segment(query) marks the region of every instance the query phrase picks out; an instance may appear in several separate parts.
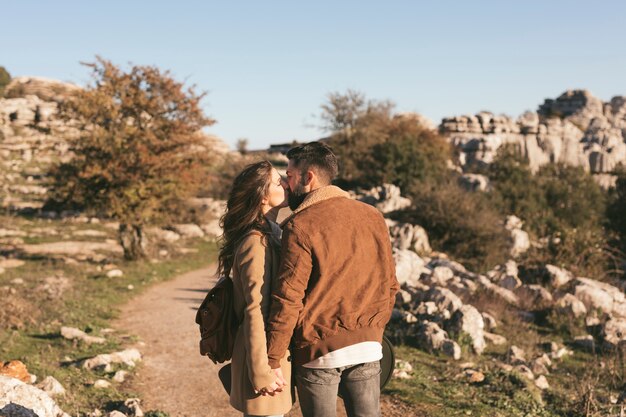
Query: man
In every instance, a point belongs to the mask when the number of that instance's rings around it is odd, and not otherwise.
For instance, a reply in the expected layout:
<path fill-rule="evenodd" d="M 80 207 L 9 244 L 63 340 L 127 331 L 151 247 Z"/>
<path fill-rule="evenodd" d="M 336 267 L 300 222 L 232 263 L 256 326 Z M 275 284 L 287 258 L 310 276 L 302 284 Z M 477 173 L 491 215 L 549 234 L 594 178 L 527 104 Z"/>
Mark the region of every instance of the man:
<path fill-rule="evenodd" d="M 279 360 L 290 346 L 299 400 L 304 417 L 327 417 L 336 415 L 337 392 L 341 391 L 348 416 L 379 416 L 381 342 L 384 328 L 390 317 L 398 289 L 387 226 L 381 214 L 373 207 L 351 199 L 346 192 L 330 184 L 337 174 L 337 160 L 330 147 L 318 142 L 313 142 L 290 149 L 287 155 L 289 161 L 287 170 L 288 198 L 293 214 L 283 222 L 282 257 L 277 286 L 272 289 L 272 308 L 268 325 L 268 353 L 270 366 L 281 380 Z"/>

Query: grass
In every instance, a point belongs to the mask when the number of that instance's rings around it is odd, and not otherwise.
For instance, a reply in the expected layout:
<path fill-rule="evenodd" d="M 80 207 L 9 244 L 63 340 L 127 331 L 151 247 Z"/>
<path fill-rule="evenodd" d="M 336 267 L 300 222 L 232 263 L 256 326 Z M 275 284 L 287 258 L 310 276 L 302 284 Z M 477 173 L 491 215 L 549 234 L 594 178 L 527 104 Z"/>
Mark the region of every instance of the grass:
<path fill-rule="evenodd" d="M 122 349 L 126 341 L 112 333 L 104 335 L 102 331 L 110 326 L 111 320 L 117 317 L 120 306 L 151 285 L 171 278 L 181 273 L 208 265 L 215 259 L 216 247 L 213 242 L 195 241 L 188 244 L 198 251 L 155 263 L 147 262 L 126 262 L 120 257 L 108 260 L 124 271 L 124 277 L 109 278 L 94 264 L 84 263 L 69 265 L 58 259 L 44 258 L 28 261 L 21 267 L 8 269 L 0 277 L 0 288 L 7 286 L 14 288 L 15 294 L 7 295 L 27 312 L 16 310 L 17 316 L 7 328 L 5 322 L 0 329 L 0 360 L 19 360 L 25 363 L 30 373 L 38 376 L 40 380 L 49 375 L 60 381 L 67 391 L 66 396 L 57 398 L 59 406 L 71 415 L 83 415 L 95 408 L 106 409 L 117 402 L 137 395 L 123 390 L 125 386 L 115 383 L 108 389 L 98 389 L 91 386 L 94 381 L 101 378 L 109 379 L 119 367 L 110 372 L 85 370 L 77 365 L 78 361 L 102 353 L 109 353 Z M 60 336 L 60 326 L 76 327 L 91 334 L 106 336 L 107 343 L 100 345 L 87 345 L 81 342 L 66 340 Z M 37 288 L 50 276 L 66 277 L 69 285 L 61 297 L 51 296 Z M 31 221 L 10 217 L 16 222 L 15 226 L 52 225 L 59 227 L 59 222 Z M 23 278 L 24 285 L 13 285 L 10 281 L 16 278 Z M 99 228 L 93 224 L 88 228 Z"/>
<path fill-rule="evenodd" d="M 413 406 L 416 415 L 427 417 L 466 416 L 501 417 L 527 416 L 546 417 L 566 415 L 543 404 L 539 390 L 530 382 L 515 373 L 508 373 L 487 362 L 477 365 L 485 375 L 485 380 L 480 383 L 470 383 L 468 378 L 463 373 L 459 365 L 444 358 L 437 357 L 408 346 L 399 346 L 396 353 L 399 358 L 409 362 L 413 368 L 412 378 L 407 380 L 393 379 L 385 390 L 385 393 L 398 397 Z"/>

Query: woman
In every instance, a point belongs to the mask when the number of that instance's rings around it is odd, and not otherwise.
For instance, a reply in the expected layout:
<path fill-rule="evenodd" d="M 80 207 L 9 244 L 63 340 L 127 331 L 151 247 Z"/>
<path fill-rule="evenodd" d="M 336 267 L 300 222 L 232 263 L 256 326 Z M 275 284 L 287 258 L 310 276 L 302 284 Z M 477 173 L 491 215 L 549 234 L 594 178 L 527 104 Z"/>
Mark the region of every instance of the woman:
<path fill-rule="evenodd" d="M 276 223 L 278 211 L 287 205 L 286 190 L 280 175 L 267 160 L 247 166 L 235 179 L 227 203 L 227 209 L 221 221 L 223 233 L 219 257 L 218 273 L 223 276 L 231 276 L 233 281 L 235 314 L 241 323 L 236 336 L 232 359 L 230 404 L 246 416 L 272 416 L 286 414 L 293 404 L 290 383 L 272 395 L 263 395 L 267 391 L 275 391 L 280 383 L 268 363 L 265 328 L 265 323 L 269 316 L 271 288 L 278 272 L 280 243 L 280 229 Z M 284 378 L 289 382 L 291 368 L 287 353 L 280 363 Z"/>

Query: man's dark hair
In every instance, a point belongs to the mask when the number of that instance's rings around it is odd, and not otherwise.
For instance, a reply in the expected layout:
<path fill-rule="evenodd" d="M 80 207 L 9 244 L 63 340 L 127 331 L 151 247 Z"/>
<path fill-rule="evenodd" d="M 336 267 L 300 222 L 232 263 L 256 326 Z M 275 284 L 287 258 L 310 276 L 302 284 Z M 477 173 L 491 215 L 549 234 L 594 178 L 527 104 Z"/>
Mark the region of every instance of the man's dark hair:
<path fill-rule="evenodd" d="M 328 186 L 338 174 L 338 169 L 337 158 L 330 147 L 320 142 L 312 142 L 294 147 L 289 150 L 286 155 L 288 159 L 293 161 L 295 165 L 300 171 L 303 177 L 306 175 L 306 171 L 310 170 L 314 170 L 319 178 L 321 183 Z"/>

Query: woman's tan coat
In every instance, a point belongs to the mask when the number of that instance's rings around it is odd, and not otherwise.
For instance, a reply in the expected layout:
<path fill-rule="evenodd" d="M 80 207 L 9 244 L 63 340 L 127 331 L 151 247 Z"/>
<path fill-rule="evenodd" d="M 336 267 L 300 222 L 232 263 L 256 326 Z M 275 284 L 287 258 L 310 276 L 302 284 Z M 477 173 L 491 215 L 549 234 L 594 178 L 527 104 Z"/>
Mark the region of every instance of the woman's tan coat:
<path fill-rule="evenodd" d="M 262 396 L 254 392 L 268 386 L 275 381 L 275 376 L 268 363 L 265 327 L 271 304 L 271 288 L 278 272 L 280 239 L 278 226 L 274 225 L 274 233 L 270 236 L 264 236 L 259 232 L 253 232 L 245 237 L 236 251 L 232 272 L 234 288 L 234 306 L 237 317 L 242 323 L 236 336 L 232 360 L 232 384 L 230 398 L 231 405 L 238 410 L 253 415 L 271 415 L 287 413 L 292 408 L 291 367 L 288 351 L 280 362 L 283 375 L 290 385 L 274 396 Z"/>

